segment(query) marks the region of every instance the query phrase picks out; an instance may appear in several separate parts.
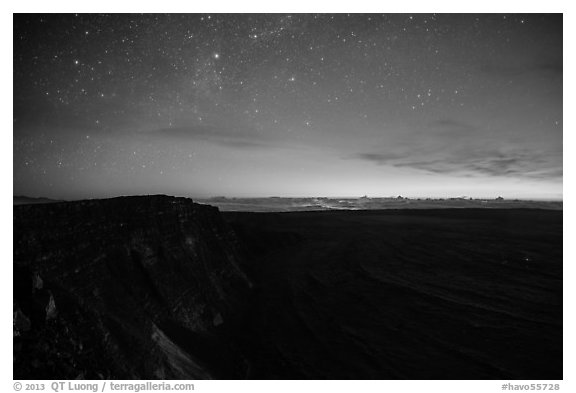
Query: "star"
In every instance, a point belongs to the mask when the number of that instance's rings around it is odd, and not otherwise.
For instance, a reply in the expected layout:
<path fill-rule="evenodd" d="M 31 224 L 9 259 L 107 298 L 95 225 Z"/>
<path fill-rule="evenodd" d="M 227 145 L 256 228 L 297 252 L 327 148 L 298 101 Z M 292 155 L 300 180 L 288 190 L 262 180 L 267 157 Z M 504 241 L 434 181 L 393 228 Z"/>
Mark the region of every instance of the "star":
<path fill-rule="evenodd" d="M 264 175 L 265 185 L 249 188 L 249 182 L 258 180 L 252 168 L 276 168 L 290 178 L 293 174 L 284 165 L 290 161 L 313 167 L 313 159 L 324 160 L 327 168 L 344 168 L 345 176 L 333 169 L 326 170 L 331 186 L 345 193 L 358 187 L 378 188 L 384 172 L 398 187 L 437 187 L 419 177 L 426 172 L 429 180 L 441 175 L 455 185 L 480 176 L 486 189 L 500 183 L 483 180 L 503 174 L 462 160 L 471 146 L 485 146 L 485 151 L 516 150 L 545 152 L 530 162 L 513 156 L 518 167 L 510 167 L 505 179 L 533 185 L 545 183 L 539 163 L 547 162 L 556 177 L 537 189 L 557 186 L 561 179 L 561 111 L 558 107 L 562 78 L 561 17 L 534 13 L 528 16 L 377 14 L 246 14 L 42 15 L 24 14 L 15 16 L 14 39 L 14 189 L 38 189 L 47 183 L 36 183 L 32 168 L 55 166 L 61 159 L 63 175 L 46 174 L 56 189 L 87 196 L 93 190 L 88 181 L 103 185 L 111 178 L 111 187 L 118 192 L 128 183 L 137 190 L 148 190 L 163 167 L 169 189 L 223 191 L 213 179 L 227 172 L 222 184 L 230 184 L 229 193 L 273 192 L 278 181 Z M 304 194 L 315 193 L 312 169 L 293 190 Z M 186 150 L 200 146 L 192 179 Z M 393 150 L 406 157 L 402 160 L 376 160 Z M 143 176 L 136 181 L 128 175 L 134 166 Z M 69 177 L 77 179 L 70 188 L 58 183 Z M 511 143 L 527 133 L 533 142 Z M 437 146 L 454 143 L 454 149 L 433 151 Z M 479 162 L 494 163 L 494 157 L 478 157 Z M 409 181 L 393 180 L 397 173 L 408 176 Z M 501 130 L 498 139 L 486 130 Z M 86 177 L 86 168 L 93 168 L 92 178 Z M 455 162 L 466 170 L 454 171 Z M 135 150 L 138 162 L 129 159 Z"/>

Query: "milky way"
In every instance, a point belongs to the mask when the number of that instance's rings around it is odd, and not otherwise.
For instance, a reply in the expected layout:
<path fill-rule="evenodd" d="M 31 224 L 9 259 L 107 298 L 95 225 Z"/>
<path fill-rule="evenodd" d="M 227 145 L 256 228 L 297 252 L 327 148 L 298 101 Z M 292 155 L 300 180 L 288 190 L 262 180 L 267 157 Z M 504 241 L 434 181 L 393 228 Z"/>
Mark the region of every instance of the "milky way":
<path fill-rule="evenodd" d="M 14 194 L 66 198 L 77 198 L 156 193 L 196 196 L 325 196 L 396 195 L 561 198 L 562 190 L 562 15 L 436 15 L 414 14 L 261 15 L 189 14 L 185 15 L 14 15 Z"/>

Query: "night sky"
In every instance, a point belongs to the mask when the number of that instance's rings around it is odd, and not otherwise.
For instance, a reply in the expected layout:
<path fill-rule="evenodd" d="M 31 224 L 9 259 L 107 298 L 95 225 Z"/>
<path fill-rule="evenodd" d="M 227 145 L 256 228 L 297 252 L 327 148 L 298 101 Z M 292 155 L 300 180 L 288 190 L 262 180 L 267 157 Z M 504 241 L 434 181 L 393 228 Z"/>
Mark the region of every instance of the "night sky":
<path fill-rule="evenodd" d="M 196 197 L 217 196 L 384 196 L 443 197 L 448 196 L 546 198 L 562 198 L 562 15 L 349 14 L 241 15 L 14 15 L 14 194 L 69 199 L 159 193 Z"/>

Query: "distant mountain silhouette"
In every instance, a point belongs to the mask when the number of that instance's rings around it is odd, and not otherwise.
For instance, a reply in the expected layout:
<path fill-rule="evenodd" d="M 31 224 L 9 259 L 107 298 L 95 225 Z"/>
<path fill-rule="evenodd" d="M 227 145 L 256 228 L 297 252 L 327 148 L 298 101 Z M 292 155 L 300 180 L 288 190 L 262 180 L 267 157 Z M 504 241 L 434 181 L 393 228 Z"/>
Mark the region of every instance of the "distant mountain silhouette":
<path fill-rule="evenodd" d="M 24 196 L 13 196 L 13 205 L 17 205 L 38 204 L 53 203 L 62 202 L 61 200 L 57 200 L 46 198 L 39 197 L 39 198 L 30 197 Z"/>

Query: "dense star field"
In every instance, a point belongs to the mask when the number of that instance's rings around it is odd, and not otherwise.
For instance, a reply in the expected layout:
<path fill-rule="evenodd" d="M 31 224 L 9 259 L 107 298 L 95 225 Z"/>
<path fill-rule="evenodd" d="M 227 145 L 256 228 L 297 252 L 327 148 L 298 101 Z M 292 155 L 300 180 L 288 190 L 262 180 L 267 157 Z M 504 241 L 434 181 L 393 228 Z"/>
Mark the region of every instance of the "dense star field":
<path fill-rule="evenodd" d="M 214 195 L 241 196 L 342 196 L 379 195 L 561 198 L 562 174 L 562 15 L 305 14 L 209 15 L 14 15 L 14 193 L 55 198 L 103 197 L 121 194 L 162 193 L 204 197 Z"/>

